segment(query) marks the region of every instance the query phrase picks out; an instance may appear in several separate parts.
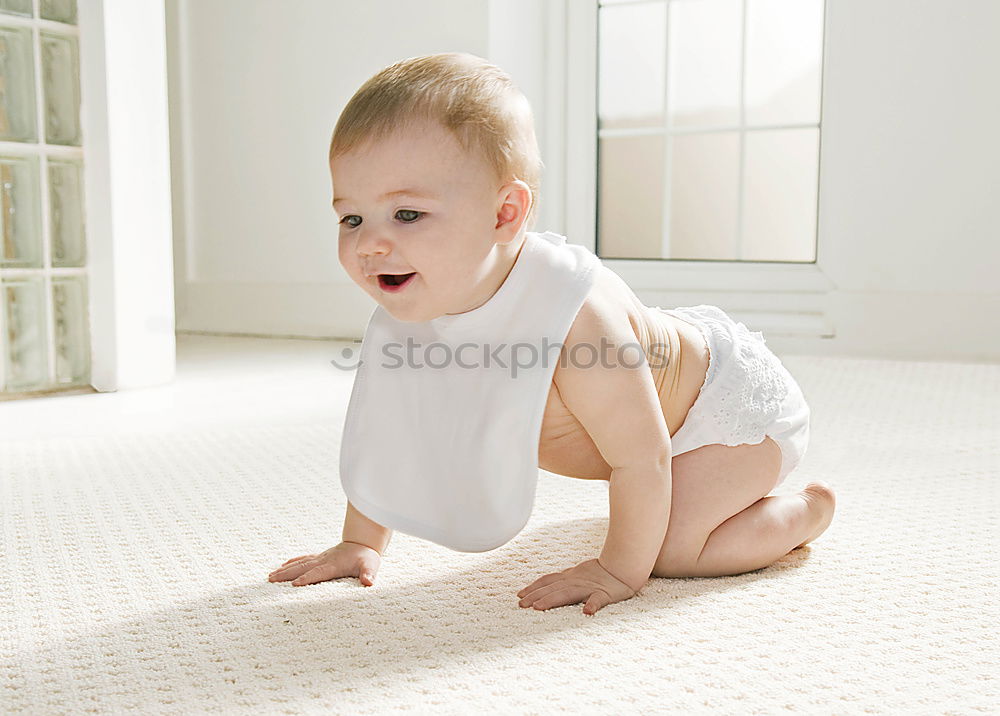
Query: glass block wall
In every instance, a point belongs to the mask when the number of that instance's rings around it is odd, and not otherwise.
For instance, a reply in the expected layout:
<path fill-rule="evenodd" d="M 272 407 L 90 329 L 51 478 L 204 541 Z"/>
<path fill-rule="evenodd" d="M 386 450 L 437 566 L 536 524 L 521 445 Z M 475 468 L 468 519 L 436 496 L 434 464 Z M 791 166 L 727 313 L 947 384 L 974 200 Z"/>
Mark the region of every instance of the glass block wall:
<path fill-rule="evenodd" d="M 79 38 L 76 0 L 0 0 L 0 397 L 35 391 L 50 391 L 87 386 L 90 381 L 90 349 L 88 311 L 87 259 L 82 182 L 83 153 L 80 121 Z"/>

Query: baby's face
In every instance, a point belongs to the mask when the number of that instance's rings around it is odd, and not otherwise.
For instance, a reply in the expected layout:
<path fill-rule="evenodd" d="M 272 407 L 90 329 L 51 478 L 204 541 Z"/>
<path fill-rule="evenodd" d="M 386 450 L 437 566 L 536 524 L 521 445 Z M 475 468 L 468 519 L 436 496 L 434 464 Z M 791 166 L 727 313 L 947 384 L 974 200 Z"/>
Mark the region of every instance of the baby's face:
<path fill-rule="evenodd" d="M 333 159 L 331 166 L 335 209 L 339 219 L 339 260 L 352 279 L 399 321 L 424 321 L 449 313 L 460 313 L 477 307 L 483 300 L 477 298 L 477 287 L 495 263 L 498 219 L 503 193 L 484 159 L 466 153 L 456 138 L 443 125 L 429 123 L 399 131 L 385 141 L 365 145 Z M 411 274 L 409 279 L 397 286 L 378 274 Z"/>

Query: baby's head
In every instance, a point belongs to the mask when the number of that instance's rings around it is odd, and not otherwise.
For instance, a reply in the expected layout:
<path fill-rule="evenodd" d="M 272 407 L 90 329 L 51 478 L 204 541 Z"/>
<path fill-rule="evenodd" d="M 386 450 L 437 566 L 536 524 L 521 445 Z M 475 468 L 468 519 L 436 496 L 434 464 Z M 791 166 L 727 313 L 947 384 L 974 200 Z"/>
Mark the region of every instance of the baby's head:
<path fill-rule="evenodd" d="M 529 103 L 505 72 L 481 58 L 463 53 L 446 53 L 406 59 L 380 71 L 361 86 L 345 107 L 334 130 L 329 154 L 335 209 L 340 221 L 339 259 L 351 278 L 400 321 L 423 321 L 448 313 L 462 313 L 482 305 L 503 282 L 520 249 L 525 231 L 533 227 L 542 167 Z M 397 289 L 377 274 L 415 274 Z"/>

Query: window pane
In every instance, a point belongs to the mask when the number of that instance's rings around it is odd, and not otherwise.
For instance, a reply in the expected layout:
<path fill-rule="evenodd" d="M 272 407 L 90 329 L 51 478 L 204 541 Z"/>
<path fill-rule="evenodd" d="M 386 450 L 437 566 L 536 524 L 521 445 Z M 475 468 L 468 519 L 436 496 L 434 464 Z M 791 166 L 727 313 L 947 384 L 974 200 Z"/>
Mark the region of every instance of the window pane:
<path fill-rule="evenodd" d="M 745 194 L 743 214 L 743 260 L 793 261 L 810 262 L 816 259 L 815 242 L 817 223 L 817 201 L 819 128 L 748 132 L 746 136 L 745 165 Z"/>
<path fill-rule="evenodd" d="M 746 120 L 748 124 L 819 122 L 823 33 L 823 0 L 753 0 L 748 3 L 747 29 Z"/>
<path fill-rule="evenodd" d="M 76 0 L 41 0 L 40 11 L 40 15 L 44 19 L 72 24 L 76 24 L 77 20 L 77 5 Z"/>
<path fill-rule="evenodd" d="M 10 390 L 30 390 L 44 388 L 47 381 L 47 362 L 43 284 L 43 278 L 20 280 L 6 280 L 2 287 L 6 324 L 5 389 Z"/>
<path fill-rule="evenodd" d="M 739 132 L 723 132 L 706 134 L 678 135 L 672 137 L 671 182 L 670 258 L 736 260 L 737 218 L 739 187 Z"/>
<path fill-rule="evenodd" d="M 87 297 L 84 277 L 66 277 L 52 280 L 53 298 L 53 312 L 55 335 L 55 360 L 56 382 L 60 384 L 77 384 L 86 382 L 89 378 L 89 351 L 87 317 Z"/>
<path fill-rule="evenodd" d="M 31 142 L 36 141 L 34 74 L 32 43 L 32 30 L 25 28 L 0 28 L 0 140 Z"/>
<path fill-rule="evenodd" d="M 0 0 L 0 12 L 31 17 L 33 12 L 32 4 L 32 0 Z"/>
<path fill-rule="evenodd" d="M 599 143 L 599 219 L 598 254 L 603 257 L 662 257 L 662 228 L 664 136 L 660 135 L 644 136 L 603 138 Z"/>
<path fill-rule="evenodd" d="M 739 123 L 739 94 L 741 51 L 741 0 L 682 0 L 670 3 L 668 106 L 671 125 L 678 126 L 734 125 Z"/>
<path fill-rule="evenodd" d="M 32 156 L 24 157 L 0 156 L 0 266 L 24 268 L 42 266 L 40 219 L 40 196 L 38 166 L 38 159 Z"/>
<path fill-rule="evenodd" d="M 73 266 L 83 266 L 85 261 L 85 249 L 83 219 L 83 201 L 80 163 L 73 161 L 58 161 L 50 159 L 48 163 L 49 168 L 51 255 L 52 265 L 60 267 Z"/>
<path fill-rule="evenodd" d="M 58 35 L 42 32 L 41 37 L 42 67 L 45 103 L 46 142 L 54 144 L 79 146 L 81 142 L 80 127 L 80 95 L 77 42 L 75 37 Z"/>
<path fill-rule="evenodd" d="M 663 110 L 666 6 L 662 2 L 602 8 L 599 15 L 599 79 L 598 96 L 599 108 L 598 127 L 602 129 L 663 125 Z"/>

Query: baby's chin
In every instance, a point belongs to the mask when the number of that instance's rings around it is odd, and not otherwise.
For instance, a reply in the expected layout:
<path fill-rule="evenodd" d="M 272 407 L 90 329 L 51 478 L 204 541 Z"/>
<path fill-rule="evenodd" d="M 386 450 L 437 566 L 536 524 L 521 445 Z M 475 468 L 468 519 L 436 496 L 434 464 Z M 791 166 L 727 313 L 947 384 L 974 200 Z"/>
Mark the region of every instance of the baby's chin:
<path fill-rule="evenodd" d="M 385 309 L 392 317 L 401 322 L 410 323 L 416 323 L 425 322 L 434 316 L 426 317 L 428 318 L 401 313 L 397 310 L 393 310 L 386 306 L 383 306 Z"/>
<path fill-rule="evenodd" d="M 429 313 L 416 306 L 400 305 L 389 305 L 389 302 L 385 301 L 380 303 L 385 311 L 398 321 L 410 323 L 416 323 L 428 321 L 436 317 L 441 314 Z"/>

